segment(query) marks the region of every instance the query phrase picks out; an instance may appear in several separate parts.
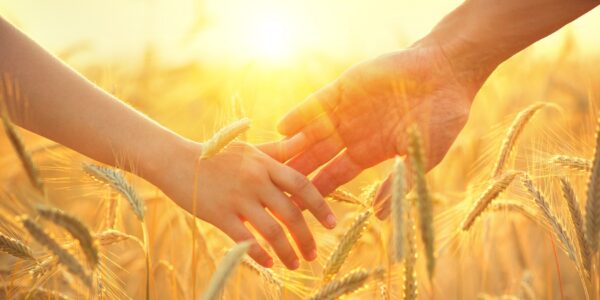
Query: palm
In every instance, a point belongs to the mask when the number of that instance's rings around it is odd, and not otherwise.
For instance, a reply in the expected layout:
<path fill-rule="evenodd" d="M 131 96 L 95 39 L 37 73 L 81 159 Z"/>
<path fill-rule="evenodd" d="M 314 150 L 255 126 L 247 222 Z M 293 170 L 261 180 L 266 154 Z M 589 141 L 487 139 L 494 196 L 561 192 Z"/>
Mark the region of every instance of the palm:
<path fill-rule="evenodd" d="M 430 48 L 415 48 L 393 53 L 360 64 L 350 69 L 334 82 L 316 93 L 287 115 L 280 125 L 280 131 L 286 135 L 292 135 L 303 131 L 309 141 L 304 152 L 287 163 L 305 174 L 310 173 L 323 164 L 328 163 L 315 177 L 313 181 L 322 194 L 326 194 L 358 175 L 361 171 L 396 155 L 406 155 L 406 129 L 416 122 L 423 135 L 429 160 L 429 167 L 435 166 L 443 157 L 466 122 L 473 94 L 457 82 L 449 65 L 438 50 Z"/>

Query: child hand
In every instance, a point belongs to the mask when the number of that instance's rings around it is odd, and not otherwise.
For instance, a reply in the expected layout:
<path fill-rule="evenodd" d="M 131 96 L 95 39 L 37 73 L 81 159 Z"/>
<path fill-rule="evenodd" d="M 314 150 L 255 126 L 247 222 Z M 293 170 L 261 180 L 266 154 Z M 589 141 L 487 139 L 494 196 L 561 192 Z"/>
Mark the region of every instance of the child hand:
<path fill-rule="evenodd" d="M 196 204 L 195 211 L 192 203 L 195 177 L 195 163 L 201 151 L 201 144 L 187 141 L 183 151 L 172 161 L 169 170 L 162 176 L 157 185 L 180 206 L 221 230 L 236 242 L 255 239 L 244 223 L 249 223 L 269 242 L 280 259 L 291 270 L 299 267 L 298 257 L 287 238 L 286 233 L 277 220 L 285 225 L 305 259 L 310 261 L 316 258 L 316 243 L 299 207 L 306 208 L 327 228 L 333 228 L 336 222 L 333 213 L 321 195 L 306 177 L 293 169 L 278 162 L 252 145 L 244 143 L 234 143 L 215 156 L 200 162 L 198 167 Z M 256 242 L 247 253 L 260 264 L 266 267 L 272 266 L 273 261 L 269 254 Z M 282 149 L 295 141 L 270 144 L 263 149 Z M 288 157 L 294 154 L 289 151 L 279 151 L 280 154 L 287 152 Z"/>

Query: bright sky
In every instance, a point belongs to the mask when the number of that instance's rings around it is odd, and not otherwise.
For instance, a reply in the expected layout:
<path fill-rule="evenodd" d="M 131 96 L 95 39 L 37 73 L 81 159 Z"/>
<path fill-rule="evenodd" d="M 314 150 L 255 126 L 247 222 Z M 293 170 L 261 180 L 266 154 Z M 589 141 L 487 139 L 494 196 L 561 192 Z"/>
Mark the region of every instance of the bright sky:
<path fill-rule="evenodd" d="M 88 42 L 91 46 L 89 52 L 95 57 L 138 57 L 150 42 L 159 49 L 161 56 L 176 60 L 195 58 L 213 60 L 236 60 L 245 61 L 258 58 L 267 58 L 272 60 L 285 59 L 301 53 L 319 53 L 342 59 L 346 57 L 366 57 L 408 45 L 429 31 L 444 15 L 461 2 L 456 0 L 443 1 L 435 0 L 375 0 L 369 1 L 347 0 L 169 0 L 56 0 L 50 1 L 28 0 L 0 0 L 0 14 L 19 26 L 36 40 L 52 51 L 56 52 L 81 42 Z M 593 51 L 600 49 L 600 38 L 595 31 L 600 27 L 600 9 L 597 9 L 573 24 L 573 30 L 583 48 Z M 203 25 L 202 29 L 185 42 L 191 28 L 199 19 Z M 564 31 L 546 40 L 541 45 L 554 46 Z M 199 12 L 205 14 L 201 19 L 197 17 Z M 543 47 L 542 52 L 555 47 Z"/>

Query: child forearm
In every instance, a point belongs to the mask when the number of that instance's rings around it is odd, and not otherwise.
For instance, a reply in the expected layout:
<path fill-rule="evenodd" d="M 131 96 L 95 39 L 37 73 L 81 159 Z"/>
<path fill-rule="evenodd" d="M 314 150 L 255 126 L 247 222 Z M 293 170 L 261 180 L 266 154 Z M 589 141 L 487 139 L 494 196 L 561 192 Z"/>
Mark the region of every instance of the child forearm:
<path fill-rule="evenodd" d="M 89 157 L 111 165 L 118 165 L 130 171 L 134 171 L 149 180 L 154 181 L 154 169 L 162 169 L 177 152 L 179 147 L 186 143 L 183 139 L 102 90 L 54 57 L 6 21 L 0 18 L 0 71 L 10 80 L 14 80 L 23 92 L 21 98 L 10 97 L 5 100 L 10 117 L 17 124 L 27 129 L 71 148 Z M 139 161 L 150 162 L 140 165 Z"/>

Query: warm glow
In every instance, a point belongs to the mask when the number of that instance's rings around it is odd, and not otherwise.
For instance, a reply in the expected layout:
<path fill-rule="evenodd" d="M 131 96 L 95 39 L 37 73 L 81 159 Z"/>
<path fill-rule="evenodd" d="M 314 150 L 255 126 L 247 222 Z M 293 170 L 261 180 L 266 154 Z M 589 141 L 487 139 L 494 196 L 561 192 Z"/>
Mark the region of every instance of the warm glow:
<path fill-rule="evenodd" d="M 240 24 L 242 31 L 241 50 L 246 51 L 249 56 L 259 59 L 278 60 L 289 57 L 296 50 L 294 42 L 295 33 L 289 19 L 286 20 L 276 15 L 267 15 L 263 16 L 257 16 L 249 20 L 248 24 Z"/>

